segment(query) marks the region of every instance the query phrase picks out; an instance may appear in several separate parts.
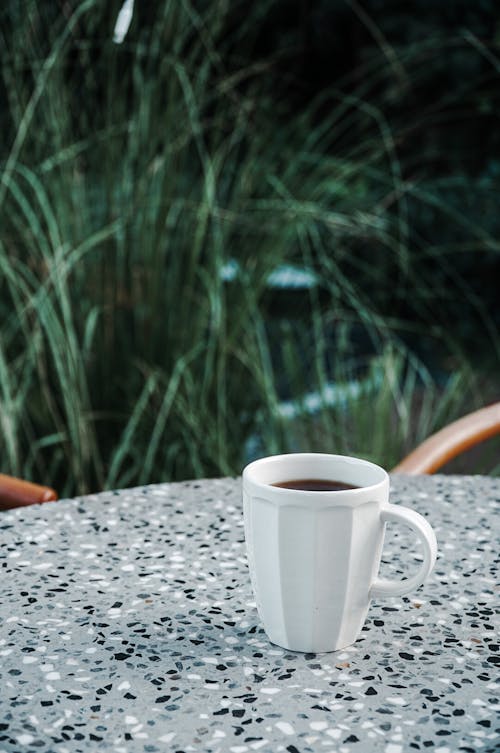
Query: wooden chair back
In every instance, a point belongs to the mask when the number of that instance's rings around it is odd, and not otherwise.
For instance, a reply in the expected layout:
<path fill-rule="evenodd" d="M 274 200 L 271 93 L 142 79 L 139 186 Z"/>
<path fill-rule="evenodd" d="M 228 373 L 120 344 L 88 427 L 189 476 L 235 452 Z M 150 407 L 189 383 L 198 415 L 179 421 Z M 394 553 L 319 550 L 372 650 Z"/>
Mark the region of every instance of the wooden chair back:
<path fill-rule="evenodd" d="M 433 474 L 449 461 L 468 449 L 485 440 L 500 433 L 500 402 L 499 402 L 468 414 L 432 435 L 401 461 L 391 472 L 395 473 L 422 474 Z"/>
<path fill-rule="evenodd" d="M 58 494 L 51 488 L 6 475 L 0 473 L 0 510 L 58 500 Z"/>

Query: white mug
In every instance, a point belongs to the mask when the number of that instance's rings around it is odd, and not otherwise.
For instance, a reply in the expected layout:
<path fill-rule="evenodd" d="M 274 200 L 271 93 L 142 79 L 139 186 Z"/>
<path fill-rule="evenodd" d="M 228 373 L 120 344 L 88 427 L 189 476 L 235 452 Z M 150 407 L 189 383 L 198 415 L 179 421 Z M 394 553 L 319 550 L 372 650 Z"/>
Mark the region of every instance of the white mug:
<path fill-rule="evenodd" d="M 436 559 L 437 545 L 433 529 L 421 515 L 410 509 L 389 503 L 389 477 L 385 470 L 370 462 L 352 457 L 315 453 L 299 453 L 273 456 L 251 462 L 243 471 L 243 493 L 245 536 L 251 579 L 259 614 L 270 641 L 291 650 L 316 653 L 338 650 L 355 642 L 363 626 L 371 599 L 386 596 L 400 596 L 421 586 L 433 567 Z M 397 581 L 379 579 L 378 574 L 386 522 L 400 522 L 412 528 L 423 544 L 423 561 L 413 577 Z M 341 491 L 308 491 L 278 487 L 272 485 L 299 479 L 331 479 L 360 487 Z"/>

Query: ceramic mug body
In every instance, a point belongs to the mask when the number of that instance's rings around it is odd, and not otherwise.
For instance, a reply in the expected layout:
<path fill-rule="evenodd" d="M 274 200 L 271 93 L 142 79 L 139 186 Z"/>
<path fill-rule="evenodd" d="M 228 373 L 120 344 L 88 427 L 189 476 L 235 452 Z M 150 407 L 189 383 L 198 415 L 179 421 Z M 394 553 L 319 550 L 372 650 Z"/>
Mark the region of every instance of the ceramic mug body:
<path fill-rule="evenodd" d="M 389 504 L 389 477 L 382 468 L 366 461 L 350 457 L 315 453 L 300 453 L 263 458 L 248 465 L 243 471 L 243 495 L 245 534 L 251 579 L 259 614 L 270 641 L 291 650 L 310 652 L 335 651 L 353 643 L 360 634 L 372 596 L 401 595 L 419 586 L 433 567 L 436 555 L 435 535 L 426 520 L 412 510 Z M 424 561 L 415 577 L 402 581 L 383 581 L 377 577 L 382 551 L 385 525 L 388 520 L 396 520 L 411 526 L 424 544 Z M 338 491 L 306 491 L 277 487 L 272 484 L 303 478 L 334 479 L 360 488 Z"/>

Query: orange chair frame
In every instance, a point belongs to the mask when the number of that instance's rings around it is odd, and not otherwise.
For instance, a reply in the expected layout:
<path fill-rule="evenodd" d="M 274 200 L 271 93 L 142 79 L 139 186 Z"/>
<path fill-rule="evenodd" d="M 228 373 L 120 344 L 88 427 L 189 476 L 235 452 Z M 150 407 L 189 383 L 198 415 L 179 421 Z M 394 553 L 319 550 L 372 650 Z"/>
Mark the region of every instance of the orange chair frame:
<path fill-rule="evenodd" d="M 453 458 L 484 440 L 500 433 L 500 402 L 498 402 L 469 414 L 450 424 L 436 433 L 432 435 L 401 461 L 391 472 L 395 473 L 420 474 L 432 474 Z"/>
<path fill-rule="evenodd" d="M 0 474 L 0 509 L 7 509 L 52 501 L 59 499 L 57 493 L 51 488 L 2 474 Z"/>

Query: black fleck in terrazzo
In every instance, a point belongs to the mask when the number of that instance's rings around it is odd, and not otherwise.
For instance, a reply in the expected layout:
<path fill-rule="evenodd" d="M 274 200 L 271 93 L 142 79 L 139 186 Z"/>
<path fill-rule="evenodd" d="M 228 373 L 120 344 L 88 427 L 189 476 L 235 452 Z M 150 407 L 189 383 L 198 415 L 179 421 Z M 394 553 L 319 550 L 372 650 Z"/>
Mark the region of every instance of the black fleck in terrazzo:
<path fill-rule="evenodd" d="M 403 753 L 430 750 L 434 753 L 490 753 L 500 749 L 497 612 L 494 591 L 497 582 L 500 481 L 481 477 L 399 477 L 392 479 L 392 501 L 407 504 L 428 517 L 438 536 L 439 556 L 432 578 L 412 597 L 373 602 L 361 638 L 349 649 L 329 654 L 295 654 L 270 644 L 261 628 L 253 602 L 245 556 L 239 481 L 228 479 L 155 486 L 92 496 L 3 513 L 0 518 L 0 752 L 51 751 L 66 753 L 104 749 L 121 753 L 168 751 L 314 753 L 318 751 Z M 386 538 L 383 575 L 401 574 L 403 560 L 419 558 L 418 545 L 404 528 L 391 527 Z"/>

